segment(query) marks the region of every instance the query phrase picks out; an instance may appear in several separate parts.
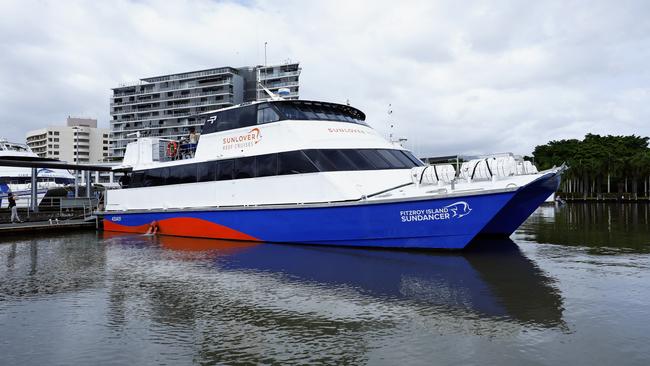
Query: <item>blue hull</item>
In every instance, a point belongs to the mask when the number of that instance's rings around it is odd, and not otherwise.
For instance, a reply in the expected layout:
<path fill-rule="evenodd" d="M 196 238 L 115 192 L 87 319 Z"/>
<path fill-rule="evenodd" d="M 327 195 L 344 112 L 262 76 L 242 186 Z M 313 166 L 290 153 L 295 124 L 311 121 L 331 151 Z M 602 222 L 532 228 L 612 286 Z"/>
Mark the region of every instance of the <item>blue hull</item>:
<path fill-rule="evenodd" d="M 104 229 L 108 231 L 140 233 L 145 233 L 154 221 L 161 235 L 267 242 L 364 247 L 437 249 L 464 249 L 475 237 L 488 236 L 510 236 L 559 185 L 561 171 L 545 174 L 533 182 L 514 191 L 459 197 L 385 203 L 365 203 L 319 207 L 299 206 L 263 209 L 252 207 L 245 209 L 216 209 L 195 211 L 131 212 L 104 215 Z"/>
<path fill-rule="evenodd" d="M 515 191 L 471 196 L 376 204 L 358 204 L 343 206 L 262 209 L 256 208 L 243 209 L 161 212 L 147 212 L 108 214 L 104 216 L 104 230 L 111 231 L 141 233 L 146 232 L 152 222 L 156 221 L 160 234 L 193 237 L 286 243 L 316 244 L 364 247 L 446 249 L 463 249 L 515 195 Z"/>
<path fill-rule="evenodd" d="M 520 188 L 514 196 L 494 218 L 480 231 L 479 236 L 484 237 L 508 237 L 553 193 L 559 188 L 561 177 L 561 172 L 554 172 L 543 176 L 525 186 Z"/>

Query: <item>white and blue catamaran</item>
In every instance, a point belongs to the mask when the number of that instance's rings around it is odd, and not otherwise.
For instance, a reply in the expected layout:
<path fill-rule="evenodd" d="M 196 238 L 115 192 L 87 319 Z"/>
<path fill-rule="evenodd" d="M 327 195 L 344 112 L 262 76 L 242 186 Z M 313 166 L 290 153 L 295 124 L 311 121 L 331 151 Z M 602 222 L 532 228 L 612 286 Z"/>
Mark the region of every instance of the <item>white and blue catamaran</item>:
<path fill-rule="evenodd" d="M 461 249 L 479 235 L 509 236 L 558 186 L 563 167 L 541 172 L 531 171 L 510 156 L 487 158 L 465 162 L 458 173 L 451 165 L 426 166 L 408 151 L 387 141 L 366 123 L 364 112 L 347 105 L 323 102 L 273 98 L 207 113 L 198 145 L 153 138 L 140 138 L 128 145 L 123 164 L 116 169 L 127 170 L 122 189 L 106 191 L 104 216 L 104 230 L 142 233 L 155 225 L 159 234 L 181 236 L 271 242 L 373 247 Z"/>

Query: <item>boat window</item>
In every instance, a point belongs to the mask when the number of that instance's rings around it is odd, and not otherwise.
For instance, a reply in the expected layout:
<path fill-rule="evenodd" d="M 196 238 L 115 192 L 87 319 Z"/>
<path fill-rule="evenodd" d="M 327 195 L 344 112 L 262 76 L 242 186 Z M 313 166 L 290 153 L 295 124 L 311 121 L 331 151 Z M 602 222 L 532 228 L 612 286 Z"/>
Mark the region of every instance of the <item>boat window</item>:
<path fill-rule="evenodd" d="M 240 108 L 232 109 L 235 111 L 237 120 L 237 128 L 245 127 L 250 126 L 257 124 L 257 105 L 251 105 Z"/>
<path fill-rule="evenodd" d="M 225 160 L 223 161 L 219 161 L 217 164 L 217 180 L 229 180 L 233 179 L 233 176 L 234 164 L 233 160 Z"/>
<path fill-rule="evenodd" d="M 203 163 L 197 163 L 197 179 L 199 182 L 214 181 L 216 177 L 216 170 L 217 162 L 207 162 Z"/>
<path fill-rule="evenodd" d="M 363 150 L 359 150 L 360 154 L 366 159 L 377 169 L 389 169 L 390 165 L 387 161 L 383 159 L 379 153 L 375 150 L 365 149 Z"/>
<path fill-rule="evenodd" d="M 402 163 L 402 166 L 407 167 L 411 167 L 413 166 L 413 162 L 405 155 L 403 151 L 397 150 L 386 150 L 389 152 L 397 159 Z"/>
<path fill-rule="evenodd" d="M 343 154 L 341 150 L 335 149 L 326 149 L 328 150 L 323 150 L 323 154 L 331 161 L 333 162 L 337 170 L 360 170 L 357 166 Z"/>
<path fill-rule="evenodd" d="M 144 171 L 143 185 L 148 187 L 152 186 L 156 186 L 163 185 L 165 181 L 165 170 L 167 169 L 161 168 L 163 169 L 152 169 Z"/>
<path fill-rule="evenodd" d="M 309 118 L 305 115 L 304 111 L 299 110 L 293 105 L 286 103 L 278 103 L 274 105 L 278 108 L 278 109 L 283 115 L 285 119 L 292 120 L 296 120 L 315 119 L 313 118 Z"/>
<path fill-rule="evenodd" d="M 411 152 L 407 151 L 402 151 L 403 154 L 417 166 L 424 166 L 425 164 L 419 159 L 414 156 Z"/>
<path fill-rule="evenodd" d="M 331 103 L 300 101 L 274 101 L 261 104 L 248 105 L 215 112 L 205 117 L 205 122 L 202 129 L 202 134 L 217 132 L 250 126 L 257 124 L 269 123 L 284 120 L 318 120 L 348 122 L 365 125 L 365 115 L 360 111 L 348 106 Z"/>
<path fill-rule="evenodd" d="M 264 105 L 258 109 L 257 114 L 257 124 L 261 124 L 279 121 L 279 116 L 275 110 L 267 104 Z"/>
<path fill-rule="evenodd" d="M 403 164 L 401 160 L 397 159 L 389 150 L 378 150 L 378 153 L 389 163 L 391 167 L 401 168 L 405 168 L 412 164 L 407 165 Z"/>
<path fill-rule="evenodd" d="M 386 149 L 311 149 L 303 151 L 295 151 L 218 161 L 206 162 L 145 170 L 131 173 L 130 180 L 127 185 L 122 184 L 123 188 L 131 188 L 199 182 L 227 180 L 304 173 L 338 171 L 372 170 L 383 169 L 407 169 L 424 164 L 407 151 Z"/>
<path fill-rule="evenodd" d="M 215 115 L 216 117 L 216 131 L 223 131 L 238 128 L 236 121 L 236 114 L 234 110 L 228 110 L 219 113 Z"/>
<path fill-rule="evenodd" d="M 257 165 L 257 176 L 260 177 L 269 176 L 273 176 L 277 175 L 278 159 L 278 154 L 267 154 L 269 155 L 264 155 L 256 157 Z"/>
<path fill-rule="evenodd" d="M 370 170 L 374 169 L 374 165 L 363 155 L 357 150 L 351 149 L 345 149 L 341 150 L 344 155 L 351 161 L 352 161 L 359 170 Z"/>
<path fill-rule="evenodd" d="M 315 164 L 319 171 L 333 171 L 337 169 L 333 162 L 328 159 L 323 152 L 323 150 L 318 150 L 314 149 L 304 151 L 311 161 Z"/>
<path fill-rule="evenodd" d="M 144 172 L 142 171 L 134 171 L 133 173 L 129 174 L 130 173 L 125 173 L 123 177 L 120 178 L 120 182 L 123 182 L 122 187 L 128 186 L 135 187 L 139 187 L 144 186 Z"/>
<path fill-rule="evenodd" d="M 246 157 L 244 158 L 235 159 L 234 170 L 234 178 L 236 179 L 251 178 L 255 177 L 255 157 Z"/>
<path fill-rule="evenodd" d="M 279 153 L 279 164 L 278 175 L 295 174 L 308 173 L 317 172 L 318 170 L 311 162 L 304 153 L 303 151 L 294 151 L 290 152 Z"/>
<path fill-rule="evenodd" d="M 163 184 L 167 185 L 172 184 L 177 184 L 181 183 L 181 171 L 180 167 L 169 167 L 171 168 L 166 168 L 165 177 L 165 181 Z"/>
<path fill-rule="evenodd" d="M 171 171 L 174 172 L 176 175 L 180 183 L 192 183 L 197 182 L 197 170 L 198 164 L 187 164 L 178 166 L 174 167 L 171 167 Z"/>

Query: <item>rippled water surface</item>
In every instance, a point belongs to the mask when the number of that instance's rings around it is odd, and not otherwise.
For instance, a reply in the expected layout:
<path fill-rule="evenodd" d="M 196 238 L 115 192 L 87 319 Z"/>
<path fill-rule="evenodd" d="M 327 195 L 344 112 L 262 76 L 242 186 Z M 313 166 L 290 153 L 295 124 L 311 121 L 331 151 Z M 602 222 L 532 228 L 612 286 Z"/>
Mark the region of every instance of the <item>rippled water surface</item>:
<path fill-rule="evenodd" d="M 0 238 L 0 365 L 172 364 L 442 364 L 650 365 L 650 205 L 575 205 L 541 207 L 510 240 L 480 242 L 482 246 L 502 248 L 457 254 L 370 250 L 265 244 L 261 245 L 170 237 L 151 237 L 88 232 L 63 235 Z"/>

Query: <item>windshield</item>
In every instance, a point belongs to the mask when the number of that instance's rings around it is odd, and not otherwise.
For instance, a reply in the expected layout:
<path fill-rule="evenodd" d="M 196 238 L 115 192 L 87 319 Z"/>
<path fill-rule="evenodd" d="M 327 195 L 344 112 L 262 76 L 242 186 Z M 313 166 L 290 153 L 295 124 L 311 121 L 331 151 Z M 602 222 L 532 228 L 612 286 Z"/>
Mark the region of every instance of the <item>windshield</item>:
<path fill-rule="evenodd" d="M 326 120 L 348 122 L 366 125 L 365 121 L 365 115 L 356 109 L 343 105 L 313 102 L 277 102 L 272 104 L 276 106 L 286 119 L 295 120 Z"/>

